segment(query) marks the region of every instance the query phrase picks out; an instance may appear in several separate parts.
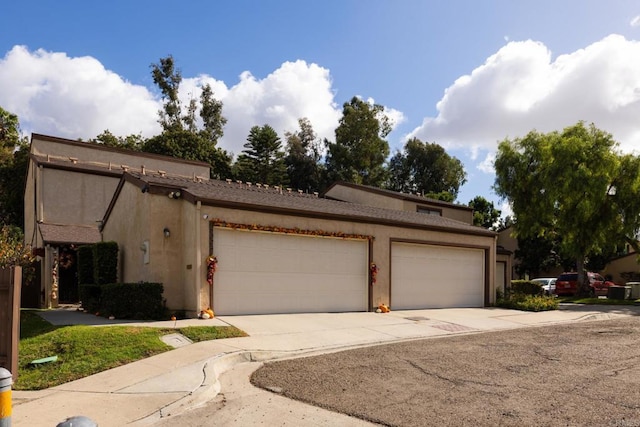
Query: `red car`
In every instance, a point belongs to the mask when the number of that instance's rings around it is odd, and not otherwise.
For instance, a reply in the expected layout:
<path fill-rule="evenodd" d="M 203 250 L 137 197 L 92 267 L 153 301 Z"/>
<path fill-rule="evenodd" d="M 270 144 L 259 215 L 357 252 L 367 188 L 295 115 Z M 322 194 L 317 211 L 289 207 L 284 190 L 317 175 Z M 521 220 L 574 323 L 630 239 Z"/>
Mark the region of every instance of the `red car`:
<path fill-rule="evenodd" d="M 575 295 L 577 291 L 577 281 L 578 273 L 574 272 L 562 273 L 558 278 L 556 282 L 556 287 L 555 291 L 558 296 L 566 296 Z M 587 273 L 589 280 L 592 295 L 599 296 L 607 296 L 609 286 L 615 286 L 615 283 L 604 279 L 600 274 L 589 272 Z"/>

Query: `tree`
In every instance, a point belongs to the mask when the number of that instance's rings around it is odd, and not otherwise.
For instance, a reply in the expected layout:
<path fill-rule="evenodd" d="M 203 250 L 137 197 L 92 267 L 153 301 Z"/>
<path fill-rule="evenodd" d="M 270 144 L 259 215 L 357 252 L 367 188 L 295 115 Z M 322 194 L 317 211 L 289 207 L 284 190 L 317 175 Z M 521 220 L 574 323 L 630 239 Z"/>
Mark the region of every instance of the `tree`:
<path fill-rule="evenodd" d="M 285 162 L 290 186 L 297 189 L 301 189 L 310 192 L 315 191 L 319 191 L 322 185 L 322 179 L 323 171 L 320 161 L 321 157 L 319 143 L 317 136 L 310 122 L 307 118 L 302 118 L 298 120 L 300 130 L 293 133 L 289 132 L 285 133 L 286 143 L 287 141 Z"/>
<path fill-rule="evenodd" d="M 387 172 L 384 166 L 385 161 L 389 153 L 389 145 L 385 139 L 391 130 L 389 118 L 384 114 L 384 108 L 380 105 L 372 105 L 354 96 L 350 102 L 343 104 L 343 115 L 335 132 L 336 139 L 335 143 L 328 143 L 326 163 L 327 172 L 330 180 L 339 180 L 374 186 L 380 186 L 385 182 Z"/>
<path fill-rule="evenodd" d="M 145 141 L 141 135 L 134 135 L 134 134 L 124 137 L 116 136 L 107 129 L 101 134 L 97 136 L 93 141 L 102 144 L 106 146 L 130 150 L 133 151 L 140 151 Z"/>
<path fill-rule="evenodd" d="M 163 133 L 151 138 L 142 145 L 142 151 L 171 156 L 189 160 L 205 161 L 211 165 L 211 178 L 225 178 L 231 176 L 231 155 L 217 146 L 217 142 L 223 135 L 223 130 L 226 120 L 222 115 L 222 102 L 214 98 L 213 89 L 207 84 L 203 86 L 199 101 L 199 106 L 195 99 L 191 99 L 184 113 L 179 98 L 179 88 L 182 81 L 181 73 L 175 66 L 173 58 L 170 54 L 167 58 L 161 58 L 158 64 L 151 65 L 154 82 L 162 92 L 163 107 L 159 112 L 159 122 L 163 128 Z M 198 107 L 201 126 L 196 118 Z"/>
<path fill-rule="evenodd" d="M 501 214 L 501 211 L 495 208 L 494 203 L 489 201 L 481 196 L 477 196 L 467 204 L 469 207 L 473 208 L 473 225 L 480 226 L 489 229 L 495 229 L 498 223 L 498 220 Z"/>
<path fill-rule="evenodd" d="M 392 190 L 396 191 L 416 193 L 430 193 L 435 194 L 447 192 L 453 196 L 453 201 L 457 196 L 460 188 L 466 181 L 466 174 L 462 163 L 459 159 L 449 156 L 443 148 L 435 143 L 424 143 L 415 137 L 407 141 L 402 152 L 398 151 L 390 160 L 389 165 L 390 176 L 387 187 Z"/>
<path fill-rule="evenodd" d="M 0 224 L 8 225 L 23 228 L 24 204 L 24 194 L 25 182 L 29 158 L 29 149 L 28 138 L 20 136 L 20 129 L 18 117 L 0 107 Z"/>
<path fill-rule="evenodd" d="M 281 148 L 282 144 L 280 139 L 275 130 L 270 126 L 266 124 L 263 126 L 253 126 L 247 138 L 247 143 L 243 144 L 245 148 L 234 166 L 235 170 L 235 174 L 238 179 L 251 182 L 272 185 L 283 185 L 287 183 L 287 179 L 286 166 L 284 160 L 284 154 Z"/>
<path fill-rule="evenodd" d="M 562 255 L 574 259 L 579 277 L 580 292 L 584 294 L 589 289 L 585 279 L 585 266 L 588 256 L 602 253 L 612 241 L 623 241 L 635 242 L 640 226 L 640 203 L 637 196 L 640 189 L 640 159 L 632 155 L 622 155 L 617 151 L 618 146 L 611 135 L 591 125 L 586 127 L 582 121 L 561 131 L 544 134 L 533 131 L 521 139 L 505 140 L 500 143 L 495 161 L 496 177 L 494 188 L 499 196 L 509 199 L 516 219 L 515 230 L 518 238 L 545 237 L 556 235 L 560 238 L 560 250 Z"/>

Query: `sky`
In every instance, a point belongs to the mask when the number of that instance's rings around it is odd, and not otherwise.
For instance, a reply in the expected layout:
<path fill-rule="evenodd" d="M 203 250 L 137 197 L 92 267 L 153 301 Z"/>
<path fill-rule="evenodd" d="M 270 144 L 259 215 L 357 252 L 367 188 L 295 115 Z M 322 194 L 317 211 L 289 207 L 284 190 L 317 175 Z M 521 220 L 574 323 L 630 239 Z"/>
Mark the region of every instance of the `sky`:
<path fill-rule="evenodd" d="M 252 0 L 195 0 L 182 2 L 114 0 L 108 2 L 23 0 L 3 4 L 0 31 L 0 107 L 18 115 L 23 134 L 37 133 L 73 139 L 90 139 L 107 130 L 118 136 L 137 134 L 148 137 L 161 133 L 157 113 L 163 103 L 151 76 L 151 65 L 171 54 L 184 79 L 179 93 L 184 103 L 199 96 L 201 85 L 210 83 L 228 121 L 219 145 L 236 155 L 241 152 L 251 126 L 270 124 L 284 140 L 284 133 L 298 130 L 298 118 L 307 117 L 320 138 L 333 141 L 344 103 L 356 96 L 384 107 L 395 126 L 387 138 L 393 155 L 412 137 L 443 146 L 448 154 L 462 160 L 467 176 L 456 201 L 465 205 L 476 196 L 486 197 L 507 215 L 509 207 L 492 189 L 495 177 L 492 163 L 499 141 L 525 136 L 530 131 L 559 131 L 582 120 L 612 134 L 624 153 L 640 150 L 640 3 L 628 0 L 399 0 Z"/>

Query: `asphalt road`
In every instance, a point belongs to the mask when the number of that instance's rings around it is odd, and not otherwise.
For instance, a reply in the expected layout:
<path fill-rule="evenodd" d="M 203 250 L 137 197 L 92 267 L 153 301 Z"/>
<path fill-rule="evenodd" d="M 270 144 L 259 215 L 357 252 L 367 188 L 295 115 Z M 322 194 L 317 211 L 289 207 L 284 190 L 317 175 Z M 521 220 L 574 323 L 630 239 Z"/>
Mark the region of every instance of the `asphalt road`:
<path fill-rule="evenodd" d="M 165 420 L 172 425 L 194 426 L 217 425 L 359 425 L 414 426 L 610 426 L 623 427 L 640 426 L 640 316 L 623 319 L 562 324 L 540 327 L 429 339 L 369 347 L 312 357 L 270 362 L 253 372 L 257 365 L 242 366 L 234 374 L 222 376 L 222 393 L 208 405 Z M 252 383 L 261 388 L 241 386 L 250 376 Z"/>

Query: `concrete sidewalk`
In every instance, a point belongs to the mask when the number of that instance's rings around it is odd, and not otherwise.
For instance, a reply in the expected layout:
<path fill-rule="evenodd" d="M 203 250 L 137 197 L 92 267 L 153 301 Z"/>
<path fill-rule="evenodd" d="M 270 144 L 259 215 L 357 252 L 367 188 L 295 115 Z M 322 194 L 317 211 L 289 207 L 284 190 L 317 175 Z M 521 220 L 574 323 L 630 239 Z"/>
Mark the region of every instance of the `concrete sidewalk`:
<path fill-rule="evenodd" d="M 171 351 L 52 388 L 36 392 L 13 391 L 13 425 L 54 426 L 71 416 L 82 415 L 90 418 L 101 426 L 152 425 L 162 418 L 178 414 L 209 401 L 220 392 L 219 376 L 239 363 L 318 354 L 358 347 L 418 339 L 583 321 L 640 315 L 640 307 L 628 306 L 589 306 L 563 305 L 559 311 L 533 313 L 495 308 L 474 308 L 395 311 L 386 314 L 366 313 L 330 313 L 245 316 L 224 316 L 206 320 L 192 319 L 173 322 L 129 322 L 149 326 L 169 327 L 187 325 L 232 325 L 249 333 L 249 337 L 209 341 L 182 346 Z M 57 324 L 88 324 L 89 318 L 97 325 L 120 323 L 69 310 L 54 310 L 42 313 Z"/>

